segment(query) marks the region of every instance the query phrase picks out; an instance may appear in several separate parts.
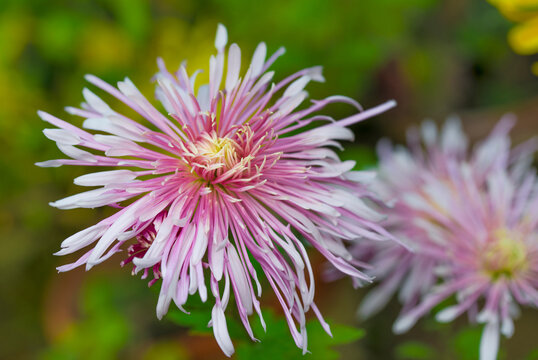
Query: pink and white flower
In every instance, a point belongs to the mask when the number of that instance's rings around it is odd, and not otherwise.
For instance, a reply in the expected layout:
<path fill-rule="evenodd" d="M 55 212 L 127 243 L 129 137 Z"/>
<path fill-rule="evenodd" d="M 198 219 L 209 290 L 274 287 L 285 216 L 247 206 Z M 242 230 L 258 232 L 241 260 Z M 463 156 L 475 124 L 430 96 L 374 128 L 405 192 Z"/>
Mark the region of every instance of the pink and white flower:
<path fill-rule="evenodd" d="M 376 184 L 384 199 L 394 202 L 387 212 L 386 227 L 411 248 L 413 252 L 387 242 L 382 244 L 358 244 L 354 251 L 371 262 L 373 269 L 370 274 L 379 278 L 382 283 L 367 295 L 359 310 L 361 315 L 368 316 L 382 308 L 396 291 L 404 307 L 393 328 L 396 333 L 404 332 L 443 300 L 455 295 L 457 304 L 444 309 L 435 315 L 438 321 L 447 322 L 466 312 L 472 322 L 485 323 L 480 349 L 480 360 L 496 359 L 500 332 L 509 338 L 514 330 L 512 318 L 517 315 L 519 305 L 538 307 L 538 184 L 535 177 L 535 170 L 530 168 L 536 143 L 534 139 L 511 150 L 508 133 L 514 122 L 509 116 L 502 119 L 486 140 L 469 152 L 467 139 L 457 118 L 447 121 L 440 137 L 432 122 L 423 123 L 421 137 L 415 129 L 409 133 L 409 149 L 399 148 L 394 149 L 386 142 L 380 143 L 380 177 Z"/>
<path fill-rule="evenodd" d="M 91 75 L 85 76 L 89 82 L 113 96 L 131 108 L 134 116 L 117 113 L 89 89 L 83 89 L 85 101 L 80 109 L 68 107 L 67 112 L 84 118 L 83 130 L 44 112 L 39 112 L 40 118 L 57 127 L 43 131 L 71 159 L 50 160 L 37 165 L 51 167 L 66 165 L 111 167 L 115 170 L 97 172 L 76 178 L 75 184 L 98 188 L 53 202 L 52 206 L 63 209 L 111 206 L 119 208 L 115 214 L 66 239 L 57 255 L 69 254 L 86 248 L 84 255 L 75 263 L 60 267 L 58 271 L 67 271 L 84 264 L 88 270 L 121 250 L 122 245 L 134 239 L 122 264 L 134 263 L 134 272 L 162 281 L 157 307 L 158 319 L 165 315 L 172 301 L 182 310 L 189 296 L 197 292 L 205 302 L 209 291 L 215 300 L 211 322 L 217 342 L 228 357 L 235 352 L 227 330 L 224 312 L 233 293 L 238 312 L 249 336 L 255 339 L 247 317 L 255 311 L 262 319 L 259 300 L 262 290 L 253 262 L 257 262 L 282 305 L 295 343 L 306 352 L 305 313 L 311 308 L 329 334 L 329 329 L 314 302 L 314 279 L 305 244 L 315 248 L 343 273 L 361 279 L 369 279 L 352 264 L 347 244 L 360 238 L 386 239 L 391 237 L 378 223 L 382 216 L 370 208 L 365 200 L 372 196 L 364 184 L 372 179 L 372 173 L 352 171 L 355 162 L 340 160 L 331 147 L 339 147 L 338 140 L 353 140 L 353 133 L 346 127 L 394 107 L 393 100 L 365 112 L 353 99 L 334 95 L 298 110 L 307 96 L 305 86 L 311 81 L 323 81 L 320 66 L 302 70 L 276 83 L 271 83 L 274 73 L 266 71 L 285 50 L 280 49 L 266 60 L 266 44 L 258 44 L 246 73 L 241 78 L 241 50 L 235 43 L 230 46 L 225 67 L 226 29 L 219 24 L 215 44 L 218 53 L 209 60 L 209 84 L 196 86 L 196 72 L 189 77 L 184 64 L 174 73 L 170 73 L 159 59 L 156 96 L 168 114 L 164 115 L 147 100 L 129 79 L 119 82 L 116 88 Z M 339 121 L 315 113 L 334 102 L 349 103 L 358 109 L 358 113 Z M 306 125 L 322 122 L 321 126 L 304 129 Z"/>

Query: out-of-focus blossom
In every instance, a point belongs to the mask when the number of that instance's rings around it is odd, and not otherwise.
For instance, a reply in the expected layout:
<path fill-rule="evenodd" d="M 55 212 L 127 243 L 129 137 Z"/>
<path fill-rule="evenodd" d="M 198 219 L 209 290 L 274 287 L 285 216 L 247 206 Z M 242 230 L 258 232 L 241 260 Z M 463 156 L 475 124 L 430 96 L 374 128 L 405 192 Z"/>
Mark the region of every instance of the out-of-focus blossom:
<path fill-rule="evenodd" d="M 511 46 L 517 54 L 530 55 L 538 53 L 538 0 L 489 0 L 492 4 L 496 6 L 503 15 L 508 19 L 517 23 L 510 31 L 508 35 L 508 39 Z M 538 76 L 538 63 L 533 63 L 533 72 Z"/>
<path fill-rule="evenodd" d="M 156 95 L 169 116 L 164 115 L 143 96 L 129 79 L 118 82 L 118 89 L 91 75 L 85 77 L 89 82 L 120 100 L 134 111 L 134 117 L 118 113 L 87 88 L 83 92 L 85 100 L 81 109 L 69 107 L 67 111 L 84 119 L 83 128 L 94 131 L 88 132 L 44 112 L 38 112 L 42 119 L 57 127 L 43 131 L 70 158 L 43 162 L 40 166 L 76 165 L 121 168 L 84 175 L 75 179 L 77 185 L 99 187 L 50 204 L 62 209 L 110 206 L 119 208 L 115 214 L 65 240 L 57 256 L 87 249 L 76 263 L 60 267 L 61 272 L 85 264 L 87 270 L 120 251 L 123 245 L 133 239 L 122 264 L 133 263 L 135 272 L 162 282 L 157 307 L 157 317 L 164 317 L 172 301 L 182 310 L 189 296 L 197 292 L 204 302 L 210 292 L 215 300 L 211 322 L 217 342 L 227 356 L 234 352 L 226 324 L 225 311 L 233 291 L 238 313 L 250 337 L 255 340 L 248 318 L 255 310 L 263 323 L 258 299 L 262 291 L 254 263 L 258 264 L 281 304 L 296 344 L 306 352 L 305 313 L 311 308 L 329 334 L 329 328 L 314 303 L 314 279 L 304 242 L 315 248 L 343 273 L 361 279 L 369 279 L 353 265 L 346 243 L 361 238 L 382 240 L 391 237 L 378 223 L 381 217 L 363 201 L 371 196 L 364 183 L 370 181 L 373 173 L 352 171 L 354 161 L 341 162 L 331 147 L 339 147 L 338 140 L 352 140 L 354 134 L 346 127 L 395 106 L 393 101 L 364 112 L 354 100 L 340 96 L 333 96 L 298 109 L 308 95 L 303 88 L 311 81 L 323 81 L 320 66 L 302 70 L 275 84 L 271 83 L 273 72 L 266 71 L 285 50 L 280 49 L 266 60 L 266 45 L 262 42 L 256 49 L 246 72 L 241 76 L 241 50 L 235 43 L 230 46 L 225 66 L 226 29 L 219 25 L 215 42 L 218 53 L 209 60 L 209 84 L 195 86 L 196 72 L 188 76 L 185 64 L 171 74 L 159 60 Z M 356 106 L 359 112 L 339 121 L 315 113 L 336 101 Z M 320 122 L 321 126 L 312 128 L 304 126 Z"/>
<path fill-rule="evenodd" d="M 383 197 L 393 204 L 388 208 L 386 227 L 411 248 L 411 252 L 396 244 L 385 243 L 358 244 L 354 250 L 361 259 L 370 261 L 373 269 L 370 274 L 377 277 L 382 283 L 367 295 L 359 310 L 361 315 L 368 316 L 382 308 L 396 291 L 403 308 L 393 328 L 396 333 L 404 332 L 414 325 L 416 321 L 445 299 L 455 296 L 456 304 L 440 311 L 436 316 L 439 321 L 447 322 L 466 312 L 472 322 L 485 323 L 480 349 L 480 359 L 496 359 L 500 332 L 509 338 L 514 330 L 512 318 L 517 315 L 519 305 L 538 307 L 538 184 L 530 165 L 537 142 L 532 140 L 511 150 L 508 133 L 513 124 L 511 117 L 504 117 L 485 141 L 468 152 L 468 141 L 457 118 L 447 121 L 440 135 L 433 123 L 427 122 L 422 125 L 422 137 L 415 129 L 409 132 L 408 149 L 401 147 L 394 148 L 387 142 L 380 143 L 380 179 L 376 184 Z"/>

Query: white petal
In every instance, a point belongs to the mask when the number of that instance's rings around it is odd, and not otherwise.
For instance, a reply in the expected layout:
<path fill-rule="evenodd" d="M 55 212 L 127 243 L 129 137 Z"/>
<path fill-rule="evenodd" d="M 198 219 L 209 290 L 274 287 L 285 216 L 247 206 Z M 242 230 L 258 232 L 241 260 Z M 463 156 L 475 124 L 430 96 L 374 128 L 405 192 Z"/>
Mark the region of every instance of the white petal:
<path fill-rule="evenodd" d="M 322 66 L 317 66 L 310 68 L 307 74 L 313 81 L 322 82 L 326 81 L 325 80 L 324 76 L 323 78 L 322 70 L 323 70 Z M 363 108 L 359 105 L 358 107 L 361 108 Z"/>
<path fill-rule="evenodd" d="M 393 325 L 392 329 L 395 334 L 401 334 L 406 332 L 416 323 L 417 319 L 416 317 L 411 314 L 407 314 L 398 318 Z"/>
<path fill-rule="evenodd" d="M 497 314 L 490 310 L 486 309 L 484 309 L 477 315 L 476 320 L 477 322 L 482 323 L 488 323 L 492 322 L 497 321 Z"/>
<path fill-rule="evenodd" d="M 345 208 L 350 210 L 354 213 L 365 219 L 373 221 L 378 222 L 385 219 L 385 215 L 382 214 L 376 211 L 372 208 L 367 205 L 363 200 L 357 197 L 351 196 L 348 194 L 347 196 L 341 197 L 345 204 Z"/>
<path fill-rule="evenodd" d="M 401 199 L 402 203 L 403 203 L 412 208 L 416 210 L 432 211 L 432 207 L 431 204 L 427 202 L 424 198 L 417 194 L 410 193 L 406 193 L 402 195 Z"/>
<path fill-rule="evenodd" d="M 191 264 L 189 267 L 189 283 L 188 294 L 191 295 L 195 293 L 198 288 L 197 273 L 195 267 Z"/>
<path fill-rule="evenodd" d="M 212 56 L 210 58 L 210 98 L 214 98 L 216 96 L 221 84 L 224 68 L 224 52 L 219 52 L 216 57 Z"/>
<path fill-rule="evenodd" d="M 93 130 L 102 131 L 111 134 L 130 139 L 136 141 L 143 141 L 147 140 L 142 136 L 143 132 L 132 124 L 118 117 L 105 117 L 101 118 L 90 118 L 86 119 L 83 123 L 83 128 Z"/>
<path fill-rule="evenodd" d="M 424 143 L 429 146 L 433 146 L 436 144 L 437 140 L 437 127 L 433 121 L 429 120 L 428 121 L 424 121 L 421 125 L 421 132 Z"/>
<path fill-rule="evenodd" d="M 234 352 L 234 347 L 230 338 L 227 327 L 224 312 L 221 307 L 216 304 L 212 310 L 212 324 L 215 338 L 220 347 L 226 356 L 230 357 Z"/>
<path fill-rule="evenodd" d="M 108 156 L 131 156 L 135 153 L 140 151 L 142 152 L 145 150 L 134 142 L 128 139 L 117 136 L 111 135 L 103 135 L 97 134 L 93 136 L 95 140 L 100 143 L 111 147 L 104 153 Z"/>
<path fill-rule="evenodd" d="M 205 284 L 203 264 L 201 262 L 196 265 L 196 271 L 198 279 L 198 291 L 201 299 L 204 304 L 207 300 L 207 288 Z"/>
<path fill-rule="evenodd" d="M 112 115 L 116 113 L 101 99 L 87 88 L 83 88 L 83 95 L 88 105 L 93 109 L 99 113 L 103 115 Z"/>
<path fill-rule="evenodd" d="M 183 198 L 177 198 L 170 206 L 167 217 L 166 217 L 161 225 L 153 242 L 143 258 L 137 258 L 133 259 L 133 263 L 137 266 L 137 270 L 149 267 L 154 265 L 161 260 L 164 247 L 170 239 L 174 225 L 182 226 L 185 224 L 177 225 L 186 200 Z M 160 201 L 162 202 L 145 213 L 139 214 L 141 220 L 143 219 L 148 220 L 155 216 L 167 206 L 168 206 L 168 202 L 164 201 Z"/>
<path fill-rule="evenodd" d="M 379 312 L 388 302 L 390 300 L 394 290 L 394 287 L 386 286 L 380 286 L 374 290 L 370 290 L 362 301 L 358 311 L 358 315 L 363 319 L 366 319 L 375 314 Z"/>
<path fill-rule="evenodd" d="M 224 251 L 225 247 L 220 245 L 222 243 L 226 244 L 228 239 L 221 240 L 218 236 L 220 235 L 215 235 L 215 241 L 212 242 L 210 250 L 210 266 L 212 274 L 218 282 L 221 280 L 223 274 L 224 260 Z"/>
<path fill-rule="evenodd" d="M 377 176 L 377 172 L 375 171 L 351 171 L 343 175 L 347 178 L 346 179 L 364 184 L 369 184 L 373 182 L 373 180 L 375 180 Z"/>
<path fill-rule="evenodd" d="M 128 206 L 124 213 L 118 217 L 118 219 L 109 227 L 95 246 L 86 263 L 86 270 L 89 270 L 93 266 L 105 260 L 102 255 L 117 238 L 119 236 L 126 230 L 133 225 L 136 220 L 134 213 L 142 206 L 146 205 L 147 201 L 143 198 Z"/>
<path fill-rule="evenodd" d="M 227 248 L 228 261 L 230 266 L 230 274 L 235 281 L 235 288 L 239 295 L 242 305 L 246 308 L 247 314 L 251 314 L 253 309 L 252 298 L 248 281 L 240 259 L 236 250 L 232 245 Z"/>
<path fill-rule="evenodd" d="M 67 130 L 61 129 L 44 129 L 43 132 L 46 137 L 53 141 L 66 145 L 76 145 L 80 144 L 81 140 L 79 136 Z"/>
<path fill-rule="evenodd" d="M 181 99 L 187 108 L 187 110 L 190 114 L 194 116 L 195 114 L 195 110 L 192 99 L 191 98 L 189 94 L 183 89 L 179 87 L 176 87 L 177 93 L 180 95 Z"/>
<path fill-rule="evenodd" d="M 185 290 L 185 286 L 187 282 L 187 277 L 180 278 L 180 273 L 182 266 L 182 262 L 177 262 L 177 263 L 169 258 L 169 263 L 167 264 L 161 263 L 161 269 L 163 281 L 160 291 L 156 310 L 157 318 L 160 320 L 168 311 L 172 298 L 176 298 L 173 300 L 181 305 L 186 296 L 182 299 L 178 299 L 177 292 L 181 294 L 189 294 Z M 182 245 L 177 242 L 166 256 L 170 256 L 178 253 L 174 252 Z M 175 264 L 175 266 L 170 266 L 169 264 Z"/>
<path fill-rule="evenodd" d="M 230 46 L 228 54 L 228 68 L 226 78 L 225 88 L 227 92 L 231 92 L 236 85 L 238 80 L 240 70 L 241 62 L 241 53 L 240 49 L 238 45 L 234 43 Z"/>
<path fill-rule="evenodd" d="M 290 84 L 285 91 L 283 95 L 283 97 L 290 97 L 295 95 L 302 91 L 311 79 L 311 77 L 307 75 L 306 75 L 299 78 Z"/>
<path fill-rule="evenodd" d="M 163 239 L 167 240 L 167 238 L 171 232 L 171 228 L 167 228 L 160 232 L 161 236 L 158 242 L 153 242 L 150 248 L 142 258 L 134 257 L 133 262 L 136 267 L 135 272 L 141 271 L 139 270 L 143 269 L 148 268 L 153 266 L 162 260 L 162 252 L 166 245 L 166 241 L 161 240 Z"/>
<path fill-rule="evenodd" d="M 260 75 L 263 68 L 265 61 L 267 50 L 266 44 L 264 42 L 260 42 L 262 43 L 259 43 L 253 55 L 250 67 L 251 67 L 252 71 L 252 76 L 255 78 Z"/>
<path fill-rule="evenodd" d="M 93 162 L 97 162 L 96 156 L 88 152 L 77 148 L 71 145 L 67 145 L 59 143 L 57 143 L 57 147 L 66 155 L 72 158 L 73 159 L 84 161 Z"/>
<path fill-rule="evenodd" d="M 346 96 L 335 95 L 326 98 L 325 101 L 332 103 L 334 103 L 339 102 L 348 104 L 354 106 L 359 112 L 363 112 L 365 110 L 364 109 L 360 103 L 355 100 L 351 98 Z M 391 101 L 389 101 L 385 103 L 377 106 L 376 108 L 370 109 L 368 111 L 381 107 L 386 107 L 391 105 Z M 383 110 L 379 113 L 386 111 L 387 110 Z M 310 78 L 314 79 L 312 76 Z M 390 108 L 389 106 L 387 109 Z"/>
<path fill-rule="evenodd" d="M 265 73 L 256 83 L 253 87 L 252 86 L 251 93 L 255 94 L 265 85 L 270 82 L 272 78 L 274 75 L 274 71 L 272 71 Z"/>
<path fill-rule="evenodd" d="M 508 317 L 507 317 L 503 319 L 501 329 L 501 333 L 508 338 L 512 337 L 512 336 L 514 332 L 514 324 L 512 318 Z"/>
<path fill-rule="evenodd" d="M 481 339 L 480 346 L 480 360 L 496 360 L 497 356 L 499 344 L 499 330 L 497 321 L 493 321 L 487 323 L 484 328 Z"/>
<path fill-rule="evenodd" d="M 88 245 L 94 241 L 102 235 L 108 226 L 109 225 L 97 224 L 74 234 L 64 240 L 61 245 L 62 249 L 54 255 L 62 255 L 74 252 Z"/>
<path fill-rule="evenodd" d="M 304 136 L 309 143 L 316 144 L 320 144 L 326 141 L 331 139 L 340 140 L 345 140 L 352 141 L 354 138 L 354 133 L 348 128 L 336 125 L 327 125 L 305 132 L 303 136 Z"/>
<path fill-rule="evenodd" d="M 173 106 L 170 102 L 168 98 L 165 94 L 161 86 L 156 86 L 155 92 L 155 96 L 157 100 L 159 100 L 165 109 L 167 113 L 171 114 L 175 114 L 176 112 Z"/>
<path fill-rule="evenodd" d="M 456 318 L 459 315 L 460 311 L 460 307 L 456 305 L 445 308 L 436 314 L 436 320 L 443 323 L 450 322 Z"/>
<path fill-rule="evenodd" d="M 204 226 L 197 226 L 197 232 L 195 242 L 193 248 L 190 261 L 191 265 L 197 265 L 202 259 L 206 251 L 208 242 L 208 237 L 207 233 L 203 227 Z"/>
<path fill-rule="evenodd" d="M 202 72 L 202 70 L 198 69 L 190 76 L 189 80 L 191 89 L 195 89 L 195 82 L 198 74 Z"/>
<path fill-rule="evenodd" d="M 96 186 L 107 185 L 113 183 L 123 183 L 128 182 L 136 178 L 136 174 L 134 172 L 127 170 L 114 170 L 110 171 L 106 171 L 93 173 L 80 176 L 74 179 L 74 183 L 81 186 Z"/>
<path fill-rule="evenodd" d="M 118 193 L 118 192 L 103 188 L 92 190 L 67 197 L 54 202 L 49 203 L 49 205 L 62 209 L 87 208 L 92 208 L 99 207 L 122 201 L 134 196 L 133 194 Z"/>
<path fill-rule="evenodd" d="M 36 162 L 35 165 L 41 167 L 58 167 L 62 166 L 62 163 L 58 160 L 48 160 L 46 161 L 40 162 Z"/>
<path fill-rule="evenodd" d="M 209 111 L 210 107 L 209 89 L 209 85 L 203 85 L 199 87 L 198 92 L 197 98 L 200 109 L 205 112 L 205 111 Z"/>
<path fill-rule="evenodd" d="M 223 50 L 227 43 L 227 31 L 225 26 L 219 23 L 217 29 L 217 31 L 215 41 L 215 47 L 219 52 Z"/>
<path fill-rule="evenodd" d="M 139 221 L 144 222 L 154 218 L 166 207 L 168 206 L 169 202 L 165 201 L 160 201 L 160 202 L 150 207 L 144 208 L 141 212 L 137 214 Z"/>
<path fill-rule="evenodd" d="M 172 81 L 169 77 L 162 75 L 158 75 L 156 78 L 158 86 L 156 88 L 156 94 L 158 98 L 163 104 L 168 113 L 177 113 L 174 106 L 170 101 L 174 101 L 176 107 L 180 107 L 179 103 L 176 98 L 176 93 L 180 88 L 183 92 L 185 90 L 176 83 Z"/>
<path fill-rule="evenodd" d="M 300 91 L 293 96 L 289 98 L 280 105 L 278 112 L 275 116 L 284 116 L 289 114 L 290 113 L 297 107 L 302 103 L 307 96 L 308 95 L 306 91 Z"/>
<path fill-rule="evenodd" d="M 118 88 L 125 96 L 130 97 L 138 95 L 140 95 L 140 91 L 138 89 L 130 79 L 126 77 L 123 81 L 119 81 L 117 84 Z"/>
<path fill-rule="evenodd" d="M 441 136 L 441 147 L 445 153 L 461 153 L 465 151 L 467 147 L 467 139 L 464 134 L 462 130 L 461 123 L 460 119 L 456 117 L 450 117 L 444 124 Z"/>

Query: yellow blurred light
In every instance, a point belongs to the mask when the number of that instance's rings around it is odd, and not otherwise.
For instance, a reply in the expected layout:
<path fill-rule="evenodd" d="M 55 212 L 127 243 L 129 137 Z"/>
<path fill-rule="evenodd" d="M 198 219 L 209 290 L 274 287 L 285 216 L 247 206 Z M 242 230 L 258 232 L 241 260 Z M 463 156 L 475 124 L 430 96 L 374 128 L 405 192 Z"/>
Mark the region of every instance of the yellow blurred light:
<path fill-rule="evenodd" d="M 519 22 L 527 20 L 534 17 L 538 16 L 538 0 L 490 0 L 490 4 L 491 3 L 499 9 L 499 10 L 506 18 L 515 22 Z"/>
<path fill-rule="evenodd" d="M 508 35 L 508 40 L 512 48 L 519 54 L 526 55 L 530 55 L 538 52 L 538 17 L 530 20 L 519 24 L 512 28 Z"/>
<path fill-rule="evenodd" d="M 536 75 L 538 76 L 538 62 L 534 62 L 536 63 L 533 63 L 532 68 L 532 72 Z"/>
<path fill-rule="evenodd" d="M 503 16 L 512 21 L 518 23 L 509 31 L 508 38 L 508 42 L 515 52 L 522 55 L 530 55 L 538 53 L 538 0 L 487 0 L 492 4 L 497 7 Z M 538 66 L 535 62 L 532 67 L 532 72 L 538 76 Z"/>

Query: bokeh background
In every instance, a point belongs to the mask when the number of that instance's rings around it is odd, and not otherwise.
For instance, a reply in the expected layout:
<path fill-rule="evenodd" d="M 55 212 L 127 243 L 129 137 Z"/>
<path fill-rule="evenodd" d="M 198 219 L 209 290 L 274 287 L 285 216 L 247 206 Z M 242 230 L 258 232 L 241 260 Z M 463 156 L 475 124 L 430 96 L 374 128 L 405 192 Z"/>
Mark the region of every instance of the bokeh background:
<path fill-rule="evenodd" d="M 369 107 L 391 98 L 398 100 L 398 109 L 354 127 L 358 138 L 342 156 L 359 160 L 359 166 L 375 165 L 374 144 L 383 136 L 402 142 L 407 127 L 428 117 L 440 122 L 449 114 L 460 114 L 472 139 L 483 137 L 504 112 L 515 112 L 520 119 L 512 135 L 516 143 L 538 133 L 538 78 L 531 73 L 533 57 L 514 54 L 506 39 L 512 24 L 485 0 L 381 0 L 369 1 L 275 0 L 271 1 L 213 0 L 78 0 L 0 0 L 0 149 L 0 359 L 219 359 L 223 357 L 213 339 L 204 328 L 210 314 L 199 304 L 193 304 L 190 319 L 175 313 L 161 321 L 155 320 L 156 291 L 118 265 L 121 260 L 118 256 L 86 273 L 82 269 L 58 275 L 54 268 L 74 259 L 53 257 L 63 238 L 103 218 L 102 210 L 79 210 L 61 211 L 49 207 L 47 203 L 78 191 L 71 181 L 86 169 L 69 168 L 41 169 L 32 163 L 58 157 L 60 153 L 41 133 L 45 125 L 35 114 L 39 108 L 79 124 L 62 110 L 64 106 L 82 102 L 83 75 L 89 72 L 113 83 L 128 75 L 149 98 L 155 86 L 149 81 L 156 68 L 155 59 L 161 55 L 172 69 L 187 58 L 189 68 L 207 68 L 217 22 L 227 25 L 230 39 L 240 45 L 246 60 L 259 41 L 265 41 L 271 51 L 285 45 L 288 53 L 274 64 L 277 80 L 304 67 L 323 64 L 326 83 L 309 86 L 312 99 L 337 94 L 353 97 Z M 319 269 L 316 300 L 338 334 L 332 341 L 311 324 L 313 354 L 304 359 L 476 359 L 481 328 L 469 328 L 465 318 L 447 326 L 424 320 L 408 335 L 396 337 L 389 330 L 398 310 L 397 303 L 369 321 L 361 322 L 353 316 L 364 291 L 354 291 L 346 279 L 328 284 L 321 283 L 322 260 L 313 255 Z M 294 347 L 272 298 L 264 294 L 270 325 L 261 345 L 251 346 L 244 333 L 238 333 L 238 358 L 304 358 Z M 514 338 L 502 342 L 501 359 L 538 359 L 535 346 L 538 330 L 536 310 L 526 310 L 517 322 Z M 349 115 L 350 108 L 334 106 L 327 109 L 333 117 Z"/>

